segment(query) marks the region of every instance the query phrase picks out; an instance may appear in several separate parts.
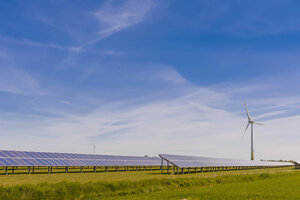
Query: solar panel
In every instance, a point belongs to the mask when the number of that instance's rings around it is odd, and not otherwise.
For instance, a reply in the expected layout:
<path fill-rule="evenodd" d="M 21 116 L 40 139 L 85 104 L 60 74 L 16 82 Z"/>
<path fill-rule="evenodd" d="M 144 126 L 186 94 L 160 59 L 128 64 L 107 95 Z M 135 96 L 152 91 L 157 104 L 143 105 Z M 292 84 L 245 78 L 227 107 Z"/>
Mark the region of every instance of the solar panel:
<path fill-rule="evenodd" d="M 214 158 L 207 157 L 185 156 L 177 155 L 163 154 L 158 155 L 164 160 L 168 162 L 177 167 L 184 168 L 205 167 L 231 167 L 235 166 L 237 167 L 248 166 L 246 167 L 254 166 L 258 167 L 259 166 L 291 166 L 292 164 L 293 163 L 285 162 L 274 162 L 258 161 L 236 160 L 232 159 Z"/>
<path fill-rule="evenodd" d="M 14 151 L 0 150 L 0 167 L 15 166 L 29 166 L 27 167 L 36 166 L 97 166 L 160 166 L 160 158 L 156 157 L 149 157 L 127 156 L 104 155 L 90 154 L 76 154 L 60 153 L 38 152 Z"/>

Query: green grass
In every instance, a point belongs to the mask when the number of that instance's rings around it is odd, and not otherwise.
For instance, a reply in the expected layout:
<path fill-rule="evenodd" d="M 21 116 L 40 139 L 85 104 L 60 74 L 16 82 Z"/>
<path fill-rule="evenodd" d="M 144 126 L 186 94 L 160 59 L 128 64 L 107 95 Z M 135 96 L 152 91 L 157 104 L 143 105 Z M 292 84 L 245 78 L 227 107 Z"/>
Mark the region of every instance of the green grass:
<path fill-rule="evenodd" d="M 56 183 L 64 181 L 67 182 L 80 182 L 78 183 L 96 182 L 100 181 L 104 182 L 127 181 L 136 181 L 152 179 L 167 179 L 190 178 L 197 178 L 201 177 L 208 178 L 212 177 L 228 175 L 249 174 L 272 173 L 287 172 L 291 172 L 295 170 L 289 166 L 284 168 L 278 168 L 256 169 L 249 170 L 231 171 L 224 171 L 204 173 L 200 173 L 194 174 L 195 173 L 180 175 L 168 174 L 161 174 L 159 169 L 148 171 L 134 171 L 106 172 L 102 169 L 98 169 L 98 173 L 93 173 L 91 168 L 89 169 L 85 169 L 83 174 L 81 174 L 79 169 L 70 169 L 68 174 L 64 173 L 64 169 L 54 169 L 55 173 L 47 174 L 47 169 L 35 170 L 35 172 L 39 174 L 26 174 L 27 170 L 19 171 L 15 171 L 18 173 L 23 173 L 21 174 L 13 174 L 5 175 L 3 170 L 0 176 L 0 186 L 10 186 L 24 184 L 33 184 L 35 185 L 41 183 Z"/>
<path fill-rule="evenodd" d="M 241 179 L 236 181 L 233 179 L 226 181 L 227 178 L 224 177 L 220 182 L 216 181 L 212 181 L 208 184 L 198 185 L 189 187 L 181 188 L 177 188 L 173 190 L 167 189 L 163 191 L 159 191 L 150 193 L 142 193 L 129 196 L 129 195 L 114 197 L 110 197 L 110 199 L 132 199 L 130 200 L 137 199 L 180 199 L 211 199 L 234 200 L 257 199 L 255 200 L 276 199 L 280 200 L 284 199 L 286 200 L 290 199 L 293 200 L 300 199 L 300 193 L 299 189 L 300 185 L 300 173 L 296 173 L 291 175 L 282 174 L 282 176 L 276 176 L 272 175 L 267 178 L 262 178 L 251 175 L 246 175 L 245 180 Z M 246 177 L 250 178 L 248 181 Z M 226 182 L 222 182 L 223 179 Z"/>
<path fill-rule="evenodd" d="M 273 168 L 269 169 L 215 172 L 179 175 L 174 175 L 160 174 L 160 171 L 149 171 L 111 172 L 107 173 L 103 172 L 97 173 L 73 173 L 65 174 L 61 173 L 49 174 L 34 174 L 0 175 L 0 199 L 300 199 L 300 172 L 291 168 Z"/>

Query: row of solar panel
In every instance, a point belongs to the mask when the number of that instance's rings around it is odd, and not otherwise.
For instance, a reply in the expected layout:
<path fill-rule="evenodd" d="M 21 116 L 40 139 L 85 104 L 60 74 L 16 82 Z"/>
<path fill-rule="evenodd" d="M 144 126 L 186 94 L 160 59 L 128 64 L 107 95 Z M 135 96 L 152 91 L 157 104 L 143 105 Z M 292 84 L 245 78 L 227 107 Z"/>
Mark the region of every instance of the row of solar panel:
<path fill-rule="evenodd" d="M 24 158 L 45 159 L 49 158 L 54 159 L 100 159 L 121 160 L 156 160 L 160 158 L 154 157 L 148 157 L 128 156 L 123 156 L 107 155 L 87 154 L 82 154 L 62 153 L 57 153 L 37 152 L 16 151 L 12 151 L 0 150 L 0 158 Z"/>
<path fill-rule="evenodd" d="M 156 157 L 149 157 L 127 156 L 103 155 L 89 154 L 80 154 L 58 153 L 36 152 L 16 151 L 12 151 L 0 150 L 0 166 L 62 166 L 156 166 L 160 165 L 160 158 Z"/>
<path fill-rule="evenodd" d="M 205 157 L 185 156 L 170 155 L 166 154 L 161 154 L 160 157 L 178 167 L 186 167 L 184 168 L 191 167 L 219 167 L 246 166 L 250 167 L 251 166 L 291 166 L 292 164 L 293 163 L 285 162 L 275 162 L 255 161 L 237 160 L 229 159 L 209 158 Z"/>
<path fill-rule="evenodd" d="M 160 161 L 153 161 L 127 160 L 100 160 L 94 159 L 86 160 L 80 159 L 82 160 L 78 160 L 72 159 L 74 160 L 56 159 L 36 159 L 14 158 L 0 158 L 0 166 L 6 167 L 7 166 L 156 166 L 160 165 Z"/>

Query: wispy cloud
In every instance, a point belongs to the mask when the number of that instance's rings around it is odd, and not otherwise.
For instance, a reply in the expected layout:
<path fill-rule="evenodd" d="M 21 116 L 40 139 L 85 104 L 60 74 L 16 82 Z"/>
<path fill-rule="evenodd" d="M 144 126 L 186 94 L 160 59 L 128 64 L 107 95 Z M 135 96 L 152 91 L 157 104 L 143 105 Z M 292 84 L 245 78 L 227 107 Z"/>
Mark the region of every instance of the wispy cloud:
<path fill-rule="evenodd" d="M 86 52 L 103 54 L 112 55 L 118 55 L 122 54 L 122 52 L 110 50 L 97 51 L 93 51 L 82 49 L 87 46 L 95 43 L 111 35 L 130 27 L 143 21 L 148 13 L 156 6 L 155 0 L 140 0 L 136 1 L 132 0 L 124 0 L 121 4 L 115 5 L 113 0 L 107 0 L 101 7 L 98 11 L 91 13 L 97 20 L 100 26 L 100 27 L 96 29 L 101 29 L 98 32 L 97 37 L 86 42 L 80 45 L 75 45 L 71 46 L 55 44 L 56 43 L 46 43 L 38 42 L 27 39 L 16 39 L 3 36 L 0 36 L 0 39 L 3 40 L 25 45 L 37 47 L 43 47 L 62 50 L 77 52 Z"/>
<path fill-rule="evenodd" d="M 276 116 L 274 117 L 287 113 L 287 110 L 282 110 L 278 111 L 270 112 L 259 115 L 254 118 L 257 119 L 262 119 L 268 117 L 272 117 Z"/>
<path fill-rule="evenodd" d="M 170 68 L 166 68 L 161 71 L 157 74 L 157 77 L 163 80 L 177 84 L 183 84 L 187 83 L 186 79 L 183 78 L 182 75 L 180 75 L 177 71 L 172 68 L 168 67 Z"/>
<path fill-rule="evenodd" d="M 156 6 L 155 0 L 136 0 L 138 1 L 130 0 L 125 0 L 122 4 L 118 6 L 114 5 L 113 1 L 108 1 L 97 11 L 92 14 L 98 19 L 100 26 L 100 30 L 98 34 L 98 37 L 94 39 L 87 42 L 79 47 L 80 49 L 86 46 L 97 42 L 111 35 L 130 27 L 143 21 L 148 13 Z"/>
<path fill-rule="evenodd" d="M 120 51 L 110 50 L 91 50 L 83 49 L 79 46 L 66 46 L 55 44 L 50 44 L 39 42 L 32 41 L 27 39 L 16 39 L 8 37 L 0 36 L 0 40 L 5 41 L 6 41 L 22 45 L 25 45 L 33 47 L 41 47 L 60 50 L 67 51 L 69 51 L 75 53 L 83 52 L 96 54 L 109 55 L 116 56 L 123 55 L 124 53 Z M 0 52 L 0 58 L 7 58 L 7 55 L 3 53 L 1 54 Z"/>
<path fill-rule="evenodd" d="M 0 68 L 0 91 L 2 91 L 17 94 L 39 94 L 43 93 L 40 90 L 38 82 L 30 75 L 27 73 L 21 70 L 14 68 L 2 68 L 4 67 Z"/>
<path fill-rule="evenodd" d="M 112 0 L 107 0 L 100 8 L 97 12 L 92 12 L 92 14 L 97 20 L 99 24 L 96 29 L 98 33 L 96 37 L 80 45 L 77 44 L 73 45 L 62 45 L 54 43 L 45 43 L 41 42 L 33 41 L 29 39 L 17 39 L 9 37 L 0 36 L 0 40 L 2 40 L 35 47 L 42 47 L 75 52 L 85 52 L 101 54 L 112 55 L 119 55 L 123 54 L 123 52 L 111 50 L 101 50 L 97 51 L 93 50 L 88 50 L 84 48 L 114 34 L 132 26 L 139 23 L 143 21 L 148 13 L 156 6 L 155 0 L 124 0 L 120 5 L 119 1 L 117 6 Z"/>
<path fill-rule="evenodd" d="M 38 47 L 43 47 L 57 49 L 64 50 L 77 51 L 79 50 L 75 48 L 77 47 L 60 46 L 62 45 L 53 44 L 49 44 L 37 42 L 25 39 L 16 39 L 8 37 L 0 36 L 0 40 L 12 42 L 19 44 Z"/>

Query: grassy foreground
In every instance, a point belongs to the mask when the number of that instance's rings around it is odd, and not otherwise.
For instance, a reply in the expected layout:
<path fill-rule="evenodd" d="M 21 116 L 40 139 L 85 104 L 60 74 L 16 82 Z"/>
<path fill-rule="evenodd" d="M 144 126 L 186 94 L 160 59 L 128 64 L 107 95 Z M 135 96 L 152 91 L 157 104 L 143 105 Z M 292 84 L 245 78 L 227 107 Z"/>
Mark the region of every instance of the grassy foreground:
<path fill-rule="evenodd" d="M 171 175 L 161 174 L 157 171 L 135 172 L 124 172 L 72 174 L 61 174 L 11 175 L 4 175 L 0 176 L 0 199 L 101 199 L 300 199 L 300 171 L 293 170 L 292 168 L 279 168 L 277 169 L 269 169 L 238 171 L 206 173 L 179 175 Z M 92 176 L 96 177 L 93 180 Z"/>

